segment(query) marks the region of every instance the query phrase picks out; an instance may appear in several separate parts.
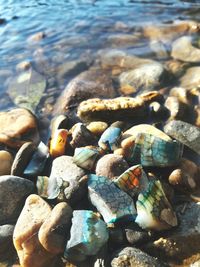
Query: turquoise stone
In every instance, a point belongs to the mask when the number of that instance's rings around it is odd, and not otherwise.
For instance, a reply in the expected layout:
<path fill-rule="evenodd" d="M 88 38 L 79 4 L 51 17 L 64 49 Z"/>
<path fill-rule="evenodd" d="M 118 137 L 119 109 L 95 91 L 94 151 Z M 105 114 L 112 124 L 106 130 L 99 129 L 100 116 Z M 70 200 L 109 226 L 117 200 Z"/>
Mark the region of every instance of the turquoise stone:
<path fill-rule="evenodd" d="M 99 176 L 92 174 L 88 174 L 88 184 L 89 198 L 92 204 L 96 207 L 99 212 L 103 217 L 106 223 L 114 223 L 120 220 L 132 220 L 135 218 L 136 212 L 132 198 L 126 193 L 118 188 L 109 178 L 103 176 Z"/>
<path fill-rule="evenodd" d="M 153 135 L 145 133 L 142 133 L 137 136 L 135 143 L 132 150 L 132 154 L 129 159 L 130 162 L 139 163 L 143 166 L 147 166 L 164 167 L 177 165 L 180 161 L 182 157 L 183 151 L 183 145 L 179 142 L 175 140 L 170 141 L 166 141 Z"/>
<path fill-rule="evenodd" d="M 98 144 L 102 149 L 110 151 L 113 151 L 118 148 L 120 144 L 121 134 L 121 129 L 117 127 L 109 126 L 111 127 L 107 128 L 101 136 L 99 140 Z"/>
<path fill-rule="evenodd" d="M 105 223 L 99 218 L 99 214 L 93 212 L 89 210 L 76 210 L 73 212 L 72 225 L 70 232 L 70 238 L 67 243 L 66 248 L 64 253 L 64 257 L 70 260 L 79 261 L 86 260 L 84 259 L 88 256 L 96 255 L 101 248 L 101 247 L 105 245 L 109 237 L 107 227 Z"/>

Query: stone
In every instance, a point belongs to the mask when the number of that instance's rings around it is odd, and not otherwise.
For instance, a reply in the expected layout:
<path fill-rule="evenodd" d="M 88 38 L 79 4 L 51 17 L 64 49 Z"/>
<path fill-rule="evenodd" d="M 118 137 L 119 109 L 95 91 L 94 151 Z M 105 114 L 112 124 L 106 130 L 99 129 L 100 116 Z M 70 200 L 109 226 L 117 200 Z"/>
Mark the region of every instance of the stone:
<path fill-rule="evenodd" d="M 165 133 L 169 135 L 175 139 L 182 143 L 200 155 L 200 131 L 199 127 L 193 126 L 193 125 L 186 122 L 181 121 L 177 120 L 173 120 L 165 125 L 164 129 Z"/>
<path fill-rule="evenodd" d="M 176 207 L 177 216 L 179 221 L 179 225 L 173 230 L 169 232 L 164 236 L 159 238 L 153 242 L 145 245 L 145 250 L 154 255 L 160 255 L 161 257 L 171 261 L 171 263 L 175 264 L 177 263 L 181 264 L 184 260 L 192 258 L 196 255 L 199 255 L 200 251 L 200 245 L 199 241 L 200 235 L 200 203 L 189 202 L 191 203 L 185 203 L 181 204 Z"/>
<path fill-rule="evenodd" d="M 27 41 L 30 43 L 38 42 L 45 38 L 46 36 L 45 32 L 38 32 L 36 33 L 32 34 L 34 35 L 29 36 L 29 37 Z"/>
<path fill-rule="evenodd" d="M 86 179 L 84 178 L 85 172 L 82 168 L 78 167 L 73 161 L 73 157 L 64 155 L 54 159 L 52 166 L 51 173 L 49 179 L 49 184 L 48 191 L 49 199 L 53 199 L 57 198 L 61 200 L 62 201 L 67 201 L 66 200 L 72 203 L 79 201 L 84 195 L 86 191 Z"/>
<path fill-rule="evenodd" d="M 112 84 L 112 80 L 103 72 L 99 70 L 89 70 L 84 72 L 83 72 L 70 81 L 61 95 L 58 100 L 55 106 L 55 113 L 61 113 L 68 110 L 69 111 L 72 109 L 76 108 L 80 102 L 86 99 L 92 98 L 94 97 L 111 98 L 115 96 L 116 94 Z"/>
<path fill-rule="evenodd" d="M 31 68 L 31 62 L 29 61 L 23 61 L 19 63 L 18 63 L 16 67 L 16 70 L 19 71 L 25 71 Z"/>
<path fill-rule="evenodd" d="M 167 59 L 169 57 L 169 53 L 168 52 L 167 47 L 162 41 L 158 40 L 151 40 L 149 44 L 149 45 L 151 49 L 155 54 L 158 59 Z"/>
<path fill-rule="evenodd" d="M 189 92 L 189 91 L 182 87 L 173 87 L 170 91 L 169 95 L 175 97 L 181 102 L 189 105 L 192 104 L 192 98 Z"/>
<path fill-rule="evenodd" d="M 195 88 L 198 88 L 200 85 L 200 67 L 196 66 L 198 67 L 191 67 L 186 70 L 185 74 L 181 77 L 180 82 L 180 87 L 186 88 L 187 90 Z"/>
<path fill-rule="evenodd" d="M 99 159 L 98 163 L 97 161 L 96 169 L 95 171 L 98 176 L 104 176 L 109 178 L 112 179 L 119 176 L 120 175 L 129 168 L 129 166 L 125 159 L 122 156 L 113 154 L 108 154 Z"/>
<path fill-rule="evenodd" d="M 145 64 L 138 67 L 132 70 L 126 71 L 128 72 L 123 72 L 119 77 L 120 90 L 123 92 L 125 89 L 123 88 L 129 88 L 129 94 L 132 93 L 136 94 L 138 93 L 147 92 L 157 88 L 161 86 L 164 79 L 166 75 L 165 71 L 162 65 L 163 64 L 161 64 L 157 62 L 152 62 L 154 63 Z"/>
<path fill-rule="evenodd" d="M 111 122 L 123 120 L 131 120 L 135 122 L 145 119 L 148 115 L 148 111 L 144 101 L 140 97 L 135 98 L 127 97 L 120 97 L 112 99 L 98 99 L 100 98 L 89 99 L 80 103 L 77 112 L 78 117 L 83 121 L 87 121 L 102 120 L 107 122 Z"/>
<path fill-rule="evenodd" d="M 66 245 L 66 249 L 64 255 L 67 259 L 71 259 L 77 262 L 79 261 L 83 261 L 87 256 L 96 255 L 100 248 L 105 245 L 108 239 L 108 231 L 105 223 L 101 220 L 97 214 L 89 210 L 78 210 L 73 212 L 72 225 L 70 232 L 70 238 Z"/>
<path fill-rule="evenodd" d="M 127 226 L 123 227 L 123 231 L 125 232 L 125 236 L 127 241 L 130 245 L 141 245 L 152 239 L 153 234 L 150 232 L 146 232 L 148 231 L 142 230 L 136 223 L 134 224 L 132 223 Z"/>
<path fill-rule="evenodd" d="M 132 34 L 125 34 L 120 33 L 122 34 L 113 34 L 108 36 L 107 41 L 109 45 L 109 46 L 114 47 L 132 47 L 132 46 L 137 44 L 141 42 L 140 36 L 139 36 Z"/>
<path fill-rule="evenodd" d="M 11 172 L 11 167 L 13 162 L 13 158 L 12 154 L 7 151 L 3 150 L 0 150 L 0 163 L 1 161 L 0 168 L 0 176 L 3 175 L 9 175 Z"/>
<path fill-rule="evenodd" d="M 45 91 L 46 87 L 46 80 L 44 76 L 37 72 L 32 68 L 31 68 L 25 72 L 21 73 L 15 78 L 10 82 L 9 87 L 7 92 L 12 100 L 17 106 L 31 110 L 33 112 L 35 112 L 38 105 Z"/>
<path fill-rule="evenodd" d="M 38 233 L 38 237 L 40 242 L 44 248 L 48 251 L 53 254 L 59 254 L 64 252 L 66 242 L 68 237 L 68 233 L 71 225 L 72 211 L 71 207 L 66 203 L 65 202 L 61 202 L 55 206 L 49 215 L 41 226 Z"/>
<path fill-rule="evenodd" d="M 29 111 L 25 109 L 21 108 L 17 108 L 6 112 L 0 112 L 0 126 L 1 124 L 0 133 L 0 142 L 8 146 L 12 147 L 17 148 L 21 147 L 22 144 L 29 141 L 34 141 L 32 142 L 37 143 L 39 138 L 38 134 L 37 125 L 37 121 L 33 114 Z"/>
<path fill-rule="evenodd" d="M 121 249 L 118 251 L 113 255 L 112 256 L 111 267 L 121 267 L 125 266 L 136 267 L 134 266 L 141 267 L 161 267 L 168 266 L 161 262 L 155 258 L 150 256 L 147 254 L 141 251 L 140 249 L 131 247 L 126 247 L 122 249 Z"/>
<path fill-rule="evenodd" d="M 36 195 L 30 195 L 26 200 L 24 207 L 18 219 L 14 230 L 13 239 L 14 245 L 18 255 L 21 267 L 32 267 L 30 266 L 39 267 L 44 267 L 49 266 L 50 262 L 51 262 L 54 255 L 45 250 L 45 249 L 40 243 L 38 237 L 38 232 L 41 226 L 44 222 L 50 215 L 51 211 L 51 208 L 43 199 Z"/>
<path fill-rule="evenodd" d="M 6 255 L 10 253 L 13 247 L 12 237 L 13 235 L 14 227 L 16 227 L 12 224 L 5 224 L 0 226 L 0 254 L 2 258 Z"/>
<path fill-rule="evenodd" d="M 30 142 L 25 142 L 20 148 L 15 156 L 12 166 L 11 171 L 11 175 L 22 176 L 23 176 L 24 171 L 28 164 L 31 159 L 31 158 L 33 154 L 36 149 L 36 147 L 34 143 Z"/>
<path fill-rule="evenodd" d="M 108 124 L 106 122 L 98 121 L 92 121 L 94 122 L 90 122 L 87 126 L 87 127 L 90 131 L 91 132 L 95 135 L 99 136 L 108 128 Z"/>
<path fill-rule="evenodd" d="M 188 67 L 189 67 L 189 63 L 179 61 L 177 60 L 171 59 L 167 61 L 166 61 L 164 65 L 168 72 L 174 76 L 174 77 L 178 78 L 182 76 L 185 72 Z"/>
<path fill-rule="evenodd" d="M 188 36 L 183 36 L 179 38 L 172 44 L 172 49 L 171 56 L 175 59 L 176 59 L 180 60 L 184 62 L 199 63 L 200 61 L 200 49 L 196 48 L 192 43 L 192 37 Z"/>
<path fill-rule="evenodd" d="M 31 181 L 15 176 L 7 175 L 3 175 L 5 176 L 0 176 L 0 224 L 7 223 L 12 220 L 16 220 L 16 219 L 20 213 L 23 206 L 24 200 L 28 195 L 32 193 L 34 189 L 34 185 Z"/>
<path fill-rule="evenodd" d="M 88 174 L 88 187 L 89 199 L 103 217 L 106 223 L 114 223 L 121 220 L 134 220 L 136 212 L 132 198 L 127 194 L 119 189 L 113 182 L 106 177 L 102 176 L 98 176 L 93 174 Z"/>

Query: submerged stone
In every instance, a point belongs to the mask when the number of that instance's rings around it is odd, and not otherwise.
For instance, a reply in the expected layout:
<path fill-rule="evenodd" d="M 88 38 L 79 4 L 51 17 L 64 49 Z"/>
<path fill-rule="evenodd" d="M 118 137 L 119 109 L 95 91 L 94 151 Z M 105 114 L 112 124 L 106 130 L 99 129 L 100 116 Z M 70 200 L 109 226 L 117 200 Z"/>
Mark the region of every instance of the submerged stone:
<path fill-rule="evenodd" d="M 136 213 L 133 201 L 131 197 L 127 194 L 119 189 L 115 184 L 106 177 L 94 175 L 95 174 L 88 174 L 88 184 L 89 198 L 91 202 L 97 209 L 103 217 L 106 223 L 114 223 L 120 220 L 134 220 L 134 218 Z"/>
<path fill-rule="evenodd" d="M 73 212 L 72 225 L 70 233 L 71 233 L 70 239 L 67 243 L 66 248 L 64 255 L 67 259 L 76 261 L 77 262 L 85 260 L 87 256 L 96 255 L 100 248 L 105 245 L 108 239 L 108 231 L 105 223 L 101 220 L 97 214 L 89 210 L 77 210 Z"/>

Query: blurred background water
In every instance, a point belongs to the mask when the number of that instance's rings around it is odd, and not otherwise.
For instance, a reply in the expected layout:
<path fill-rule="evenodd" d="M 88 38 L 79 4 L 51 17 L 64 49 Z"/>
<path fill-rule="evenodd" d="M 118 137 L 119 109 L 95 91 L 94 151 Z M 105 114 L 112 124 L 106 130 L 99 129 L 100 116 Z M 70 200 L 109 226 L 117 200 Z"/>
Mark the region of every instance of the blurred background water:
<path fill-rule="evenodd" d="M 142 0 L 67 0 L 31 0 L 27 1 L 23 0 L 0 0 L 0 90 L 1 94 L 6 92 L 9 86 L 9 82 L 17 75 L 16 68 L 17 64 L 24 61 L 30 62 L 33 67 L 47 78 L 49 87 L 53 87 L 57 86 L 57 95 L 63 89 L 67 81 L 65 80 L 55 83 L 55 79 L 60 65 L 66 62 L 84 57 L 92 60 L 101 49 L 113 47 L 118 47 L 117 40 L 115 44 L 115 34 L 133 34 L 137 35 L 141 27 L 145 28 L 145 25 L 151 24 L 156 25 L 170 24 L 178 20 L 193 20 L 198 21 L 200 17 L 200 0 Z M 123 44 L 123 49 L 129 50 L 134 54 L 144 57 L 152 57 L 145 40 L 140 39 L 140 41 L 130 45 Z M 40 42 L 34 41 L 29 37 L 38 32 L 43 32 L 46 38 L 41 38 Z M 2 100 L 6 96 L 1 96 L 0 109 L 4 108 Z"/>

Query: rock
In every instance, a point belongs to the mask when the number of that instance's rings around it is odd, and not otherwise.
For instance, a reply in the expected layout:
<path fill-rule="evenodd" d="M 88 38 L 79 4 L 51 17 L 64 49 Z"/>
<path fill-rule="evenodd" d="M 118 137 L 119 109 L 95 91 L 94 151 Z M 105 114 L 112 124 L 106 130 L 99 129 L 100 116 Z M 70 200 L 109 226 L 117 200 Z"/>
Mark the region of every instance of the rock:
<path fill-rule="evenodd" d="M 14 225 L 10 224 L 0 225 L 0 254 L 2 258 L 6 256 L 5 255 L 9 254 L 12 250 L 13 246 L 12 238 L 14 229 Z"/>
<path fill-rule="evenodd" d="M 21 211 L 25 197 L 32 193 L 34 189 L 34 185 L 31 181 L 15 176 L 14 176 L 5 175 L 0 177 L 0 224 L 2 223 L 6 223 L 12 220 L 15 220 Z"/>
<path fill-rule="evenodd" d="M 120 175 L 129 168 L 129 166 L 128 164 L 122 156 L 118 155 L 110 154 L 108 154 L 104 156 L 97 162 L 96 169 L 95 171 L 98 176 L 103 176 L 107 177 L 111 179 L 115 178 L 115 177 Z"/>
<path fill-rule="evenodd" d="M 0 163 L 1 161 L 0 168 L 0 176 L 3 175 L 7 175 L 11 173 L 11 167 L 13 162 L 13 158 L 12 154 L 7 151 L 1 150 L 0 151 Z"/>
<path fill-rule="evenodd" d="M 46 250 L 53 254 L 59 254 L 64 252 L 65 246 L 67 240 L 69 229 L 71 225 L 72 211 L 71 207 L 66 203 L 65 202 L 61 202 L 55 206 L 40 228 L 38 234 L 39 241 Z"/>
<path fill-rule="evenodd" d="M 107 41 L 109 45 L 109 46 L 114 47 L 131 47 L 136 44 L 141 43 L 141 39 L 140 38 L 141 36 L 134 35 L 134 34 L 125 34 L 120 33 L 122 34 L 113 34 L 108 36 Z"/>
<path fill-rule="evenodd" d="M 195 105 L 194 107 L 195 115 L 196 119 L 195 117 L 195 126 L 200 127 L 200 106 L 199 105 Z"/>
<path fill-rule="evenodd" d="M 200 49 L 197 48 L 193 46 L 192 42 L 192 38 L 189 36 L 183 36 L 179 38 L 172 44 L 172 49 L 171 56 L 175 59 L 176 59 L 180 60 L 184 62 L 199 63 L 200 61 Z"/>
<path fill-rule="evenodd" d="M 176 139 L 180 142 L 187 146 L 191 149 L 195 151 L 196 153 L 200 155 L 200 131 L 199 127 L 194 126 L 191 124 L 181 121 L 177 120 L 173 120 L 165 125 L 164 130 L 167 134 Z"/>
<path fill-rule="evenodd" d="M 78 106 L 79 103 L 84 100 L 87 99 L 95 97 L 110 98 L 114 97 L 116 94 L 112 84 L 112 80 L 103 72 L 99 70 L 89 70 L 80 74 L 69 82 L 67 86 L 62 94 L 59 98 L 55 106 L 55 113 L 61 113 L 64 111 L 73 109 Z"/>
<path fill-rule="evenodd" d="M 11 175 L 22 176 L 23 176 L 23 173 L 29 162 L 33 154 L 36 149 L 36 145 L 31 142 L 25 142 L 20 148 L 15 156 L 14 161 L 12 165 L 11 171 Z"/>
<path fill-rule="evenodd" d="M 191 263 L 190 267 L 199 267 L 200 265 L 200 260 L 195 261 L 192 265 Z"/>
<path fill-rule="evenodd" d="M 0 25 L 5 24 L 7 22 L 6 19 L 2 18 L 0 18 Z"/>
<path fill-rule="evenodd" d="M 90 131 L 91 132 L 95 135 L 99 136 L 108 128 L 108 124 L 106 122 L 100 121 L 92 121 L 94 122 L 90 122 L 87 126 L 87 127 Z"/>
<path fill-rule="evenodd" d="M 14 230 L 13 239 L 14 245 L 17 251 L 18 256 L 20 261 L 20 265 L 23 267 L 32 267 L 30 266 L 39 267 L 44 267 L 49 266 L 50 262 L 52 261 L 53 255 L 44 249 L 44 248 L 40 243 L 38 237 L 38 232 L 41 226 L 44 222 L 50 215 L 51 211 L 50 207 L 43 199 L 36 195 L 31 195 L 27 198 L 23 209 L 19 217 Z"/>
<path fill-rule="evenodd" d="M 108 231 L 105 223 L 99 218 L 98 214 L 88 210 L 78 210 L 73 212 L 72 225 L 70 232 L 70 238 L 66 245 L 66 249 L 64 255 L 68 259 L 74 260 L 76 262 L 85 260 L 87 256 L 96 255 L 100 248 L 105 245 L 108 239 Z"/>
<path fill-rule="evenodd" d="M 126 247 L 118 251 L 112 256 L 111 267 L 121 267 L 125 266 L 136 267 L 134 266 L 141 267 L 161 267 L 168 266 L 163 263 L 158 261 L 156 258 L 152 257 L 147 254 L 136 248 L 130 247 Z"/>
<path fill-rule="evenodd" d="M 195 88 L 198 88 L 200 85 L 200 67 L 190 67 L 192 68 L 188 68 L 184 75 L 181 77 L 180 82 L 180 86 L 187 89 L 187 90 Z"/>
<path fill-rule="evenodd" d="M 86 181 L 84 177 L 85 173 L 85 171 L 81 168 L 76 165 L 73 161 L 73 157 L 67 156 L 62 156 L 55 159 L 54 160 L 52 166 L 51 173 L 49 179 L 49 185 L 48 189 L 49 199 L 53 199 L 57 198 L 61 200 L 66 200 L 72 203 L 76 202 L 82 198 L 86 191 Z"/>
<path fill-rule="evenodd" d="M 192 104 L 192 98 L 189 92 L 189 91 L 182 87 L 173 87 L 170 91 L 170 96 L 176 97 L 180 102 L 184 103 L 189 105 Z"/>
<path fill-rule="evenodd" d="M 77 113 L 78 117 L 85 121 L 104 120 L 110 122 L 117 121 L 126 119 L 127 120 L 131 120 L 135 122 L 140 121 L 138 120 L 143 120 L 147 117 L 148 113 L 145 103 L 141 98 L 121 97 L 117 97 L 119 98 L 109 99 L 100 99 L 96 98 L 92 99 L 89 99 L 80 103 Z"/>
<path fill-rule="evenodd" d="M 166 259 L 170 260 L 173 263 L 178 263 L 180 264 L 183 260 L 188 259 L 192 257 L 197 254 L 199 255 L 200 251 L 200 245 L 199 241 L 200 235 L 200 204 L 191 202 L 192 203 L 185 203 L 178 206 L 176 208 L 177 215 L 179 220 L 179 224 L 176 229 L 172 230 L 162 237 L 157 239 L 152 243 L 145 245 L 145 250 L 149 252 L 153 255 L 159 255 Z"/>
<path fill-rule="evenodd" d="M 186 70 L 189 65 L 189 63 L 183 62 L 176 60 L 172 59 L 170 60 L 165 62 L 165 65 L 164 65 L 168 72 L 170 73 L 177 78 L 178 78 L 184 74 Z"/>
<path fill-rule="evenodd" d="M 158 40 L 151 40 L 149 44 L 149 45 L 151 49 L 155 54 L 158 59 L 165 59 L 169 57 L 168 51 L 167 50 L 167 46 L 165 46 L 165 45 L 162 41 Z"/>
<path fill-rule="evenodd" d="M 38 42 L 45 38 L 46 36 L 47 35 L 43 32 L 38 32 L 34 34 L 30 36 L 29 35 L 28 42 L 32 43 L 33 42 Z"/>
<path fill-rule="evenodd" d="M 34 70 L 34 69 L 30 68 L 29 70 L 20 74 L 10 82 L 9 87 L 7 92 L 12 100 L 17 106 L 31 110 L 34 113 L 43 95 L 46 88 L 46 81 L 44 76 Z"/>
<path fill-rule="evenodd" d="M 34 141 L 32 142 L 37 143 L 39 138 L 38 134 L 36 117 L 34 117 L 32 113 L 25 109 L 20 108 L 16 108 L 6 112 L 0 112 L 0 126 L 1 124 L 0 133 L 0 142 L 11 147 L 18 148 L 24 143 L 30 141 Z"/>
<path fill-rule="evenodd" d="M 132 223 L 122 229 L 124 230 L 126 239 L 130 245 L 137 245 L 146 243 L 147 241 L 151 239 L 152 235 L 148 232 L 141 229 L 137 224 L 132 224 Z"/>
<path fill-rule="evenodd" d="M 152 62 L 152 63 L 145 64 L 135 68 L 135 69 L 127 71 L 128 72 L 123 72 L 119 77 L 120 90 L 123 92 L 124 91 L 129 90 L 129 95 L 130 93 L 147 92 L 153 90 L 161 86 L 162 82 L 166 75 L 165 71 L 161 63 L 156 62 Z"/>
<path fill-rule="evenodd" d="M 29 61 L 23 61 L 19 63 L 18 63 L 16 67 L 16 70 L 19 71 L 25 71 L 31 68 L 31 62 Z"/>

